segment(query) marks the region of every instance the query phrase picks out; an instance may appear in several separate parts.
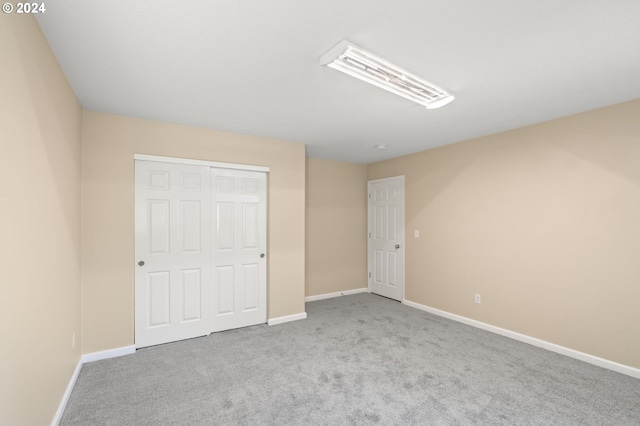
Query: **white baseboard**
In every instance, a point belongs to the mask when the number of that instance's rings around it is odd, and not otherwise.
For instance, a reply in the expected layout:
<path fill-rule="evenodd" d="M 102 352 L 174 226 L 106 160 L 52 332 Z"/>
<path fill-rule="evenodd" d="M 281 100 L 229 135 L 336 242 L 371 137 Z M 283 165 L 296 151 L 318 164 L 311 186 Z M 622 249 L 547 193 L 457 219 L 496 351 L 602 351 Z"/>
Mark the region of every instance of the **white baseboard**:
<path fill-rule="evenodd" d="M 270 326 L 276 325 L 293 321 L 305 319 L 307 318 L 307 316 L 306 312 L 301 313 L 285 316 L 273 318 L 268 319 L 267 324 Z"/>
<path fill-rule="evenodd" d="M 82 367 L 86 363 L 131 354 L 135 352 L 135 345 L 124 347 L 82 355 L 71 377 L 62 399 L 56 412 L 51 424 L 53 426 L 57 426 L 61 419 Z"/>
<path fill-rule="evenodd" d="M 481 329 L 538 347 L 576 359 L 607 369 L 636 378 L 640 378 L 640 369 L 622 364 L 578 351 L 536 338 L 498 327 L 472 319 L 406 300 L 405 299 L 402 303 L 408 306 L 415 308 L 443 317 Z"/>
<path fill-rule="evenodd" d="M 113 349 L 86 354 L 82 356 L 82 363 L 85 363 L 112 358 L 135 353 L 136 349 L 137 348 L 133 345 L 127 346 Z"/>
<path fill-rule="evenodd" d="M 305 302 L 309 302 L 337 297 L 361 293 L 370 291 L 366 287 L 365 288 L 361 288 L 349 290 L 338 292 L 329 293 L 317 295 L 305 297 Z"/>
<path fill-rule="evenodd" d="M 80 372 L 81 368 L 83 364 L 81 358 L 78 362 L 74 371 L 70 379 L 61 401 L 51 424 L 53 426 L 57 426 L 61 420 L 70 397 Z"/>

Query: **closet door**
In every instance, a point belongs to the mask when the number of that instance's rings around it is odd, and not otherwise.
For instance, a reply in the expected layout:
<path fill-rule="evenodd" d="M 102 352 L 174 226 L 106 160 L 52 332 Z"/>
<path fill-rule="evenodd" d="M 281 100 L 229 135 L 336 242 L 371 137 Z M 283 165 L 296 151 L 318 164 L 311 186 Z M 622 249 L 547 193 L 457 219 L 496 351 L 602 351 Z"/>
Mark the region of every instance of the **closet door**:
<path fill-rule="evenodd" d="M 135 160 L 135 343 L 137 348 L 180 340 L 208 334 L 211 328 L 211 274 L 210 251 L 211 197 L 210 182 L 211 168 L 207 166 L 187 165 Z"/>
<path fill-rule="evenodd" d="M 212 266 L 212 303 L 213 309 L 212 332 L 265 323 L 267 318 L 266 303 L 267 264 L 266 239 L 266 173 L 225 169 L 212 169 L 211 183 L 212 205 L 212 216 L 211 220 L 212 242 L 211 262 Z"/>

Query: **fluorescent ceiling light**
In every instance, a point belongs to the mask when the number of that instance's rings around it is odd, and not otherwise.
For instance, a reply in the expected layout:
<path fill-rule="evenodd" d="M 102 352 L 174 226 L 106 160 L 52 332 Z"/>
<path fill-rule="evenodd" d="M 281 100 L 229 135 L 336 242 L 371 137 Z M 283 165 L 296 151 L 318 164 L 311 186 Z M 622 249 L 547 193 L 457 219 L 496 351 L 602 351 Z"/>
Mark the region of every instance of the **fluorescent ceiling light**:
<path fill-rule="evenodd" d="M 401 68 L 359 47 L 348 41 L 344 40 L 325 53 L 321 58 L 321 64 L 325 65 L 372 84 L 432 109 L 441 107 L 453 101 L 455 96 L 441 88 L 412 74 Z"/>

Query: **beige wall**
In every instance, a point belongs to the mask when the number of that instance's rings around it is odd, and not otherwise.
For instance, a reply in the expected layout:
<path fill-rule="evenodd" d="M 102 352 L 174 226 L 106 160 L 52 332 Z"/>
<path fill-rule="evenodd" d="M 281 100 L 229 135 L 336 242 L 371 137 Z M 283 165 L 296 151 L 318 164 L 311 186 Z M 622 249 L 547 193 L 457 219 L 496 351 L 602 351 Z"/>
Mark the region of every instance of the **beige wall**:
<path fill-rule="evenodd" d="M 373 179 L 402 174 L 406 177 L 406 299 L 491 324 L 634 367 L 640 367 L 640 308 L 640 100 L 614 106 L 441 148 L 369 165 L 368 178 Z M 482 294 L 482 304 L 474 305 L 474 293 Z M 413 239 L 413 229 L 420 229 L 421 238 Z"/>
<path fill-rule="evenodd" d="M 83 326 L 83 354 L 134 344 L 134 214 L 133 157 L 135 153 L 266 166 L 270 167 L 268 195 L 269 254 L 268 273 L 268 317 L 273 318 L 304 312 L 305 246 L 305 146 L 301 144 L 152 121 L 85 111 L 83 115 L 82 197 L 82 244 L 83 266 L 82 276 Z"/>
<path fill-rule="evenodd" d="M 2 60 L 0 67 L 0 290 L 0 325 L 2 344 L 0 359 L 0 425 L 42 425 L 51 423 L 80 356 L 80 165 L 81 109 L 34 18 L 30 16 L 0 14 L 0 49 Z M 72 333 L 76 333 L 76 348 L 72 349 Z"/>
<path fill-rule="evenodd" d="M 367 215 L 366 182 L 366 165 L 313 158 L 307 158 L 306 181 L 306 296 L 316 295 L 367 287 L 367 260 L 366 219 Z"/>

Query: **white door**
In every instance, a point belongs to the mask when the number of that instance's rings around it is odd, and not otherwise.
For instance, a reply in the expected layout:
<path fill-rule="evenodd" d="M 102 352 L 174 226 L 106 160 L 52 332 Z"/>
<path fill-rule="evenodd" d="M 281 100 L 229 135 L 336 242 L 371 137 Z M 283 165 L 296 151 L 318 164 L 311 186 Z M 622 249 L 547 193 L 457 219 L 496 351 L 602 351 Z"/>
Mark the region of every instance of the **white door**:
<path fill-rule="evenodd" d="M 212 332 L 264 323 L 267 319 L 266 302 L 266 237 L 266 173 L 225 169 L 212 169 L 212 239 L 213 325 Z"/>
<path fill-rule="evenodd" d="M 209 334 L 211 327 L 210 288 L 210 167 L 204 166 L 174 164 L 149 161 L 135 161 L 135 343 L 138 348 Z"/>
<path fill-rule="evenodd" d="M 404 299 L 404 176 L 376 180 L 368 182 L 369 202 L 368 260 L 369 268 L 369 287 L 371 292 L 400 301 Z"/>

